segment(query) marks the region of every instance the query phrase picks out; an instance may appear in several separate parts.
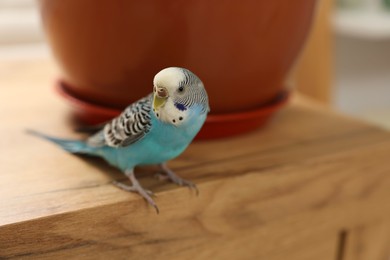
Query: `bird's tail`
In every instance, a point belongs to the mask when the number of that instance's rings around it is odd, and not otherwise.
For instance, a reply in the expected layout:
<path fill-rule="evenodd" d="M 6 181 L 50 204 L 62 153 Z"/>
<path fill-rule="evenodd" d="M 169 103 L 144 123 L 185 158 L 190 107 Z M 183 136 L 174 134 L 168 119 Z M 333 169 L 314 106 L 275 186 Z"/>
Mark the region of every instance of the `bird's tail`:
<path fill-rule="evenodd" d="M 27 130 L 27 133 L 38 137 L 49 141 L 56 144 L 62 148 L 63 149 L 71 153 L 80 154 L 98 155 L 97 154 L 96 148 L 90 146 L 85 142 L 81 140 L 75 140 L 63 139 L 52 137 L 34 130 Z"/>

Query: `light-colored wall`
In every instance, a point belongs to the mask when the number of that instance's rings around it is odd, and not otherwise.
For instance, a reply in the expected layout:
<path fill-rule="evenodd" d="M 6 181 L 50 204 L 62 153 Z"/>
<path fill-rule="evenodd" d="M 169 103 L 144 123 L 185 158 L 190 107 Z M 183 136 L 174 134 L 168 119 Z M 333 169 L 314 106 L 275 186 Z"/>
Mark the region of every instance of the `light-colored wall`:
<path fill-rule="evenodd" d="M 36 5 L 35 0 L 0 0 L 0 45 L 7 45 L 22 44 L 38 42 L 43 42 L 43 35 L 41 31 L 39 15 L 36 9 Z"/>
<path fill-rule="evenodd" d="M 344 36 L 337 36 L 335 43 L 335 69 L 334 106 L 338 109 L 343 112 L 384 126 L 390 128 L 390 40 L 378 40 L 362 39 Z"/>
<path fill-rule="evenodd" d="M 390 129 L 390 5 L 386 5 L 384 1 L 380 0 L 364 0 L 361 5 L 355 8 L 337 8 L 333 15 L 333 20 L 335 35 L 335 57 L 334 106 L 341 111 L 351 115 L 371 122 Z"/>

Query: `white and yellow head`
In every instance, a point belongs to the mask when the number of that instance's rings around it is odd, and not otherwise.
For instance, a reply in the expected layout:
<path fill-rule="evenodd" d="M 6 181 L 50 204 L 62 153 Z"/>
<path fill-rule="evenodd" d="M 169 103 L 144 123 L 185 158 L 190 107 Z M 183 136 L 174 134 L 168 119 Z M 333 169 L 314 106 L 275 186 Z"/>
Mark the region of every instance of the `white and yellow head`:
<path fill-rule="evenodd" d="M 187 69 L 175 67 L 170 67 L 160 71 L 160 72 L 155 75 L 153 82 L 153 110 L 157 118 L 165 122 L 169 122 L 173 124 L 180 124 L 184 122 L 193 107 L 201 108 L 200 113 L 207 113 L 209 109 L 208 99 L 206 91 L 202 82 L 197 76 Z"/>

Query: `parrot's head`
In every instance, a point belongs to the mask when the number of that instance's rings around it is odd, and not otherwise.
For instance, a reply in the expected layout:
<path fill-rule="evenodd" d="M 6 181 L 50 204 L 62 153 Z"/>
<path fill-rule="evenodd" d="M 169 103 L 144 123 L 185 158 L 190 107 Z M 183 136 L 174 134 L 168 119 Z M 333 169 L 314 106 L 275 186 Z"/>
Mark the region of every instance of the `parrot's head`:
<path fill-rule="evenodd" d="M 162 120 L 177 123 L 184 120 L 189 113 L 193 108 L 197 108 L 201 113 L 205 113 L 209 112 L 209 106 L 207 93 L 201 80 L 197 76 L 187 69 L 175 67 L 170 67 L 162 70 L 154 76 L 153 85 L 153 110 L 156 116 Z"/>

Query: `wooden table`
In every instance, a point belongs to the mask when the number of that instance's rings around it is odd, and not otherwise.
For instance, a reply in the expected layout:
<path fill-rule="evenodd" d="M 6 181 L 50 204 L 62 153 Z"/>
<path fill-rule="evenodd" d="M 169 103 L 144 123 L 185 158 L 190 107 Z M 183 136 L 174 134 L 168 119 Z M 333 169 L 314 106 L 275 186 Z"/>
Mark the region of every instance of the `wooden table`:
<path fill-rule="evenodd" d="M 118 189 L 111 184 L 112 179 L 124 180 L 123 175 L 100 160 L 77 157 L 66 153 L 52 144 L 26 134 L 25 129 L 30 128 L 58 136 L 77 137 L 71 130 L 72 119 L 67 106 L 50 88 L 56 72 L 52 62 L 46 59 L 29 61 L 0 63 L 0 153 L 0 258 L 53 259 L 76 257 L 90 259 L 212 259 L 367 260 L 388 260 L 390 249 L 390 134 L 373 126 L 340 116 L 328 110 L 308 105 L 296 99 L 275 117 L 266 128 L 236 138 L 195 143 L 181 156 L 169 164 L 178 174 L 197 183 L 200 191 L 199 197 L 189 190 L 155 179 L 151 171 L 140 169 L 138 173 L 141 184 L 157 193 L 156 199 L 161 211 L 159 215 L 138 196 Z"/>

